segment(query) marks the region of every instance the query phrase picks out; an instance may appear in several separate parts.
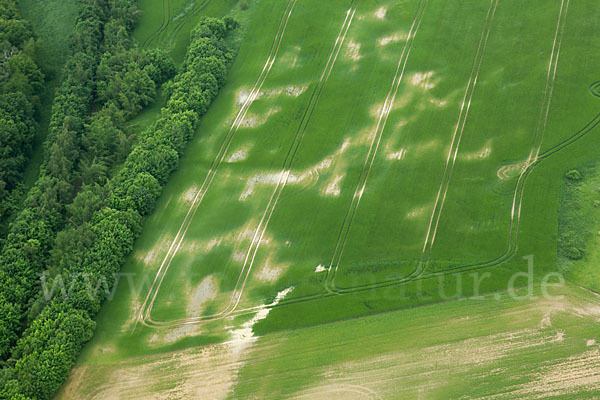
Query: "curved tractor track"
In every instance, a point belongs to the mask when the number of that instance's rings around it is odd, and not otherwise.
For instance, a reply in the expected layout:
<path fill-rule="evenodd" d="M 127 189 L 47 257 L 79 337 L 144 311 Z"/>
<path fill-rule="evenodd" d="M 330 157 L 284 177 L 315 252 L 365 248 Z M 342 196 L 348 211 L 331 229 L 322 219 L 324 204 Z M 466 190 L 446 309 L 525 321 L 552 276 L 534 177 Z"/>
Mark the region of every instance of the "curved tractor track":
<path fill-rule="evenodd" d="M 540 154 L 543 139 L 547 125 L 562 40 L 566 23 L 566 18 L 570 0 L 562 0 L 559 12 L 552 50 L 548 66 L 546 82 L 543 94 L 538 121 L 529 157 L 518 177 L 513 194 L 507 249 L 499 256 L 493 259 L 479 263 L 449 267 L 440 272 L 427 272 L 431 252 L 454 165 L 457 155 L 468 115 L 469 108 L 474 91 L 498 2 L 498 0 L 492 0 L 473 65 L 473 70 L 469 79 L 461 107 L 446 165 L 431 218 L 423 249 L 423 256 L 411 273 L 403 276 L 391 275 L 387 280 L 371 284 L 361 285 L 348 288 L 338 288 L 336 293 L 351 293 L 358 290 L 364 290 L 404 283 L 419 279 L 497 266 L 511 258 L 516 252 L 518 248 L 518 234 L 523 196 L 526 181 L 531 172 L 541 161 L 549 156 L 548 152 Z M 561 144 L 562 148 L 566 147 L 579 133 Z"/>
<path fill-rule="evenodd" d="M 152 284 L 141 308 L 136 324 L 148 318 L 161 283 L 164 278 L 172 260 L 183 241 L 185 234 L 198 207 L 202 201 L 212 182 L 227 152 L 232 141 L 247 113 L 250 106 L 258 95 L 267 77 L 277 58 L 281 43 L 283 39 L 288 22 L 292 13 L 297 0 L 289 0 L 285 10 L 281 18 L 278 30 L 274 38 L 266 61 L 249 95 L 242 105 L 235 118 L 230 129 L 221 144 L 217 154 L 213 160 L 200 188 L 196 194 L 190 207 L 182 222 L 178 232 L 167 253 Z"/>
<path fill-rule="evenodd" d="M 163 0 L 163 15 L 161 24 L 157 30 L 155 31 L 143 41 L 141 47 L 158 46 L 165 43 L 171 43 L 178 35 L 188 22 L 189 20 L 197 17 L 202 11 L 209 4 L 211 0 L 204 0 L 198 3 L 196 3 L 192 9 L 184 12 L 181 17 L 177 19 L 177 15 L 172 18 L 171 13 L 171 0 Z M 172 22 L 175 26 L 170 32 L 168 30 L 171 25 Z"/>
<path fill-rule="evenodd" d="M 204 9 L 209 4 L 211 0 L 205 0 L 198 4 L 197 4 L 189 11 L 183 16 L 175 23 L 175 27 L 172 32 L 168 33 L 166 39 L 167 43 L 171 44 L 176 38 L 188 22 L 189 20 L 197 17 Z"/>
<path fill-rule="evenodd" d="M 235 310 L 240 302 L 244 287 L 247 281 L 253 265 L 255 257 L 271 217 L 277 205 L 280 196 L 288 180 L 292 163 L 299 148 L 322 92 L 329 78 L 342 47 L 358 6 L 358 0 L 352 0 L 351 7 L 348 11 L 335 42 L 329 54 L 327 62 L 305 110 L 283 164 L 279 180 L 272 193 L 270 199 L 253 236 L 252 241 L 229 302 L 225 309 L 216 314 L 172 321 L 153 321 L 150 315 L 152 307 L 163 279 L 169 267 L 183 240 L 192 218 L 216 174 L 218 166 L 224 158 L 232 138 L 240 125 L 249 107 L 260 91 L 262 85 L 275 61 L 280 44 L 296 0 L 288 2 L 288 8 L 282 17 L 279 30 L 275 40 L 277 44 L 268 59 L 261 75 L 251 94 L 246 101 L 247 106 L 239 112 L 228 136 L 222 146 L 201 188 L 198 192 L 178 234 L 164 260 L 143 304 L 137 321 L 149 326 L 174 326 L 224 318 Z"/>
<path fill-rule="evenodd" d="M 591 94 L 597 97 L 600 97 L 600 81 L 597 81 L 591 85 L 589 89 Z"/>
<path fill-rule="evenodd" d="M 290 167 L 303 136 L 321 91 L 331 71 L 330 61 L 335 62 L 337 46 L 342 44 L 338 37 L 319 82 L 313 93 L 283 166 L 281 177 L 271 196 L 269 203 L 256 230 L 242 270 L 239 275 L 235 290 L 226 309 L 217 314 L 167 322 L 153 321 L 150 317 L 153 302 L 158 291 L 158 286 L 149 292 L 138 318 L 139 322 L 151 327 L 170 327 L 203 322 L 223 318 L 227 316 L 254 312 L 259 309 L 276 307 L 402 284 L 439 276 L 497 266 L 513 257 L 518 248 L 518 237 L 524 189 L 528 178 L 535 167 L 548 158 L 580 140 L 600 124 L 600 113 L 569 138 L 542 152 L 541 148 L 547 124 L 569 4 L 571 0 L 562 0 L 549 62 L 545 87 L 543 92 L 538 121 L 529 156 L 521 169 L 514 187 L 507 248 L 500 256 L 485 262 L 447 267 L 442 271 L 428 271 L 429 261 L 443 207 L 468 116 L 470 106 L 499 0 L 490 0 L 490 4 L 459 113 L 458 121 L 455 127 L 450 148 L 424 243 L 421 257 L 411 273 L 402 276 L 392 275 L 380 282 L 350 287 L 335 287 L 335 276 L 352 223 L 355 216 L 386 125 L 387 120 L 400 85 L 409 54 L 422 19 L 427 0 L 421 0 L 401 55 L 391 87 L 379 116 L 378 124 L 351 201 L 339 232 L 335 250 L 324 281 L 325 292 L 318 293 L 281 300 L 277 305 L 273 304 L 242 309 L 237 309 L 257 251 L 270 219 L 290 172 Z M 600 98 L 600 81 L 592 84 L 589 88 L 591 94 Z M 255 85 L 258 90 L 252 92 L 247 101 L 249 107 L 262 85 L 260 76 Z M 244 105 L 232 127 L 234 134 L 245 114 Z M 182 225 L 184 236 L 190 219 L 189 214 L 198 208 L 194 203 Z M 162 265 L 156 278 L 161 282 L 166 272 Z M 349 12 L 339 33 L 347 32 Z M 231 140 L 230 138 L 221 156 L 222 160 Z M 273 54 L 273 49 L 266 64 L 266 69 Z M 177 249 L 184 237 L 178 234 L 180 240 Z M 355 12 L 357 0 L 352 3 Z M 270 65 L 275 61 L 276 51 Z"/>
<path fill-rule="evenodd" d="M 171 17 L 170 16 L 170 0 L 162 0 L 162 20 L 161 24 L 158 29 L 154 32 L 147 38 L 146 38 L 142 44 L 142 47 L 147 47 L 158 37 L 166 30 L 170 22 Z"/>
<path fill-rule="evenodd" d="M 516 183 L 513 198 L 507 248 L 500 256 L 484 262 L 450 267 L 438 272 L 427 272 L 429 252 L 425 253 L 427 242 L 431 243 L 429 251 L 433 243 L 426 239 L 422 258 L 410 274 L 401 276 L 392 275 L 386 280 L 375 283 L 344 288 L 336 287 L 332 277 L 328 276 L 325 281 L 325 286 L 327 293 L 320 293 L 297 297 L 287 300 L 282 300 L 278 306 L 311 300 L 341 294 L 346 294 L 408 283 L 414 281 L 445 275 L 497 266 L 513 257 L 518 248 L 518 235 L 522 200 L 525 186 L 527 179 L 536 166 L 552 155 L 581 139 L 600 124 L 600 113 L 581 129 L 567 139 L 544 152 L 540 152 L 541 146 L 547 123 L 558 63 L 563 35 L 566 23 L 566 18 L 570 0 L 563 0 L 560 7 L 551 56 L 549 61 L 545 88 L 543 93 L 537 127 L 534 136 L 529 158 L 521 170 Z M 486 25 L 482 33 L 483 46 L 484 50 L 495 9 L 497 1 L 492 0 L 488 13 Z M 468 83 L 460 115 L 463 115 L 464 104 L 469 104 L 473 91 Z M 591 93 L 600 98 L 600 81 L 593 84 L 590 88 Z M 450 151 L 448 160 L 454 160 L 458 151 L 458 144 Z M 466 117 L 459 116 L 457 127 L 460 125 L 461 132 L 464 128 Z M 482 54 L 475 57 L 474 66 L 481 63 Z M 468 82 L 477 81 L 472 79 L 472 74 Z M 337 264 L 332 269 L 334 275 Z M 466 93 L 470 93 L 468 101 Z"/>
<path fill-rule="evenodd" d="M 340 232 L 338 236 L 333 256 L 325 278 L 325 286 L 328 291 L 334 291 L 334 279 L 351 227 L 367 183 L 368 177 L 377 154 L 382 137 L 384 131 L 397 94 L 404 75 L 405 70 L 415 38 L 423 18 L 424 12 L 427 4 L 427 0 L 420 0 L 419 4 L 404 46 L 393 78 L 392 83 L 379 116 L 374 135 L 355 189 L 351 202 L 343 220 Z"/>

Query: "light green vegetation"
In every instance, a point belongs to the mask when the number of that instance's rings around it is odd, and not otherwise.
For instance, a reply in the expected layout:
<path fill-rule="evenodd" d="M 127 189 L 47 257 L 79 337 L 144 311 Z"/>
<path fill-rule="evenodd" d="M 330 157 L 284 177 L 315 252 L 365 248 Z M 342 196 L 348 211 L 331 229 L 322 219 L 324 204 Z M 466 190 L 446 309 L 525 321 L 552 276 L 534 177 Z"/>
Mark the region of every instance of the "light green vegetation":
<path fill-rule="evenodd" d="M 537 398 L 570 399 L 588 398 L 600 388 L 600 358 L 598 330 L 593 327 L 600 312 L 597 296 L 576 288 L 564 287 L 559 290 L 551 290 L 551 294 L 565 296 L 562 300 L 515 301 L 505 294 L 475 300 L 470 299 L 374 316 L 270 335 L 260 339 L 238 376 L 232 398 L 294 399 L 309 398 L 405 399 L 456 399 L 460 398 L 529 399 Z"/>
<path fill-rule="evenodd" d="M 590 85 L 600 79 L 597 72 L 600 10 L 590 2 L 533 0 L 526 3 L 502 0 L 449 2 L 442 0 L 373 1 L 262 1 L 253 3 L 245 16 L 250 23 L 225 87 L 209 111 L 146 224 L 124 272 L 132 274 L 138 293 L 130 292 L 126 277 L 99 316 L 97 333 L 80 360 L 81 365 L 111 364 L 132 357 L 235 338 L 241 328 L 260 334 L 318 324 L 504 289 L 513 273 L 527 269 L 523 256 L 533 255 L 536 277 L 556 269 L 557 218 L 564 172 L 597 158 L 600 133 L 592 129 L 598 122 L 600 99 L 589 92 Z M 400 313 L 405 337 L 415 334 L 409 327 L 451 314 L 470 315 L 458 302 Z M 290 394 L 306 388 L 309 369 L 368 356 L 368 349 L 345 353 L 331 348 L 331 358 L 304 358 L 305 375 L 285 381 Z M 491 328 L 485 307 L 496 308 L 497 304 L 483 302 L 475 327 L 488 334 L 496 328 L 519 329 L 529 321 L 501 317 L 507 308 L 495 309 L 497 320 Z M 146 13 L 136 34 L 139 41 L 150 43 L 162 14 L 147 1 L 139 3 Z M 239 394 L 254 393 L 262 382 L 250 378 L 275 371 L 272 361 L 242 370 L 249 381 L 238 386 Z M 282 352 L 310 336 L 304 332 L 325 332 L 329 326 L 267 336 L 263 341 L 277 340 Z M 431 398 L 459 395 L 471 367 L 455 372 L 446 392 L 432 392 Z M 584 349 L 557 346 L 557 353 L 523 353 L 543 369 L 545 361 Z M 523 383 L 510 381 L 524 359 L 516 357 L 498 379 L 503 386 Z M 564 317 L 565 328 L 582 340 L 590 326 L 575 324 L 576 317 Z M 441 321 L 431 329 L 431 344 L 451 342 Z M 478 331 L 465 327 L 453 332 L 459 341 Z M 334 326 L 369 328 L 364 319 Z M 416 334 L 403 348 L 416 350 L 422 335 Z M 486 389 L 472 380 L 474 395 L 484 395 Z M 315 343 L 327 349 L 326 336 L 315 335 Z M 254 313 L 264 304 L 271 306 L 269 315 Z M 162 47 L 174 41 L 161 32 Z M 375 317 L 386 331 L 385 318 Z M 483 368 L 480 376 L 496 372 Z"/>
<path fill-rule="evenodd" d="M 205 16 L 224 17 L 237 4 L 237 0 L 139 0 L 137 5 L 141 12 L 139 23 L 133 35 L 134 39 L 138 41 L 139 45 L 145 48 L 160 47 L 171 51 L 171 55 L 178 61 L 182 61 L 188 44 L 190 31 L 197 23 L 200 17 Z"/>
<path fill-rule="evenodd" d="M 141 399 L 160 394 L 160 398 L 310 399 L 455 399 L 460 398 L 529 399 L 550 397 L 554 399 L 587 399 L 599 390 L 600 340 L 595 322 L 600 315 L 597 296 L 575 287 L 568 286 L 549 290 L 557 299 L 514 300 L 506 294 L 456 301 L 262 336 L 252 347 L 241 348 L 225 344 L 117 361 L 88 362 L 77 367 L 58 398 L 106 398 Z"/>
<path fill-rule="evenodd" d="M 34 0 L 22 0 L 18 2 L 22 16 L 31 23 L 33 30 L 39 41 L 36 60 L 46 75 L 47 81 L 40 96 L 39 117 L 39 128 L 34 145 L 34 151 L 24 175 L 24 181 L 27 187 L 31 187 L 37 178 L 43 157 L 42 144 L 47 134 L 49 121 L 51 116 L 51 109 L 54 98 L 54 92 L 60 80 L 61 69 L 69 50 L 70 36 L 73 29 L 78 10 L 76 0 L 53 0 L 41 2 Z"/>

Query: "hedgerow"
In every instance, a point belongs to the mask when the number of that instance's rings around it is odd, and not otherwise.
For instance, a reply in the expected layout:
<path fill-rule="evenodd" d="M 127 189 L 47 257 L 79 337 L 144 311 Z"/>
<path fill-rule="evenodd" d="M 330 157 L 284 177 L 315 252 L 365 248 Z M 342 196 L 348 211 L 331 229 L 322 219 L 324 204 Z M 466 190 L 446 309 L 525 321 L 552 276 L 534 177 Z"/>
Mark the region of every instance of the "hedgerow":
<path fill-rule="evenodd" d="M 142 134 L 133 150 L 127 157 L 121 170 L 97 194 L 92 190 L 87 192 L 88 201 L 73 203 L 70 221 L 77 215 L 84 214 L 90 217 L 77 217 L 78 222 L 69 231 L 69 240 L 62 242 L 62 250 L 54 252 L 57 271 L 67 287 L 73 288 L 70 296 L 54 296 L 20 338 L 2 375 L 4 387 L 0 399 L 21 398 L 49 399 L 64 380 L 84 344 L 91 338 L 94 328 L 94 318 L 107 294 L 101 290 L 91 297 L 88 289 L 104 282 L 111 285 L 117 272 L 132 249 L 135 238 L 139 235 L 143 216 L 151 212 L 167 178 L 176 168 L 185 146 L 196 130 L 200 119 L 216 96 L 225 79 L 227 66 L 234 56 L 224 42 L 227 29 L 223 21 L 212 18 L 204 18 L 193 31 L 191 43 L 182 71 L 166 86 L 167 102 L 159 120 Z M 93 212 L 87 212 L 85 204 L 94 203 Z"/>

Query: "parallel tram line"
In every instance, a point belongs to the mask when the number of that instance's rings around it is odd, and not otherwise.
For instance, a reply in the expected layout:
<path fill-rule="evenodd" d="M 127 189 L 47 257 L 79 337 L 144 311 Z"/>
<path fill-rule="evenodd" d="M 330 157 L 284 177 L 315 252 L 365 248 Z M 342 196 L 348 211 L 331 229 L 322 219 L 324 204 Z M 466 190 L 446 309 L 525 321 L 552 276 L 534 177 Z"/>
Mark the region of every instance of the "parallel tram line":
<path fill-rule="evenodd" d="M 329 56 L 321 77 L 312 94 L 309 102 L 285 159 L 278 183 L 274 189 L 266 208 L 256 229 L 232 294 L 228 304 L 223 310 L 216 314 L 171 321 L 153 321 L 150 315 L 152 307 L 163 279 L 170 264 L 181 244 L 194 213 L 189 216 L 186 215 L 187 223 L 184 228 L 173 243 L 167 255 L 143 306 L 139 319 L 144 324 L 150 326 L 173 326 L 191 324 L 209 320 L 221 319 L 235 311 L 241 299 L 245 285 L 250 274 L 255 258 L 272 215 L 277 205 L 280 196 L 289 178 L 291 165 L 304 136 L 323 89 L 330 76 L 332 70 L 338 57 L 355 14 L 358 4 L 358 0 L 352 0 L 351 7 L 347 12 L 346 16 Z M 193 202 L 198 203 L 199 194 L 208 191 L 208 186 L 203 191 L 202 187 Z M 214 173 L 208 182 L 210 183 L 214 177 Z M 220 160 L 224 158 L 226 148 Z M 243 115 L 238 121 L 243 121 Z M 269 67 L 273 65 L 274 58 Z M 256 97 L 258 91 L 253 95 Z M 288 17 L 291 13 L 291 8 Z"/>
<path fill-rule="evenodd" d="M 369 174 L 374 163 L 387 122 L 390 113 L 393 107 L 395 99 L 401 85 L 406 67 L 415 38 L 421 24 L 427 3 L 427 0 L 420 0 L 418 7 L 401 54 L 399 60 L 391 85 L 381 110 L 374 134 L 361 172 L 358 179 L 354 193 L 349 206 L 346 212 L 336 243 L 335 249 L 325 279 L 325 286 L 328 291 L 333 290 L 335 274 L 337 271 L 350 230 L 353 221 L 365 190 Z"/>
<path fill-rule="evenodd" d="M 258 95 L 267 77 L 277 58 L 287 25 L 292 13 L 297 0 L 289 0 L 283 13 L 267 59 L 249 95 L 242 105 L 235 118 L 230 129 L 222 142 L 217 154 L 213 160 L 200 188 L 196 194 L 166 255 L 153 281 L 142 306 L 136 324 L 148 318 L 160 286 L 174 257 L 179 249 L 183 241 L 192 219 L 210 186 L 227 152 L 232 141 L 247 113 L 252 103 Z"/>
<path fill-rule="evenodd" d="M 141 47 L 146 47 L 150 45 L 154 41 L 167 29 L 170 22 L 170 0 L 162 0 L 162 19 L 160 27 L 144 40 Z"/>
<path fill-rule="evenodd" d="M 427 271 L 428 258 L 424 257 L 417 264 L 413 272 L 404 276 L 398 276 L 380 282 L 344 288 L 336 288 L 334 283 L 335 273 L 338 267 L 350 227 L 366 185 L 366 181 L 376 153 L 395 94 L 391 98 L 389 93 L 381 113 L 375 136 L 372 142 L 355 191 L 339 235 L 332 261 L 325 280 L 326 292 L 319 293 L 282 300 L 276 307 L 336 296 L 403 284 L 414 281 L 445 275 L 497 266 L 509 259 L 516 253 L 523 195 L 526 180 L 535 167 L 541 162 L 583 138 L 600 124 L 600 112 L 588 124 L 569 138 L 541 153 L 542 140 L 545 134 L 566 20 L 570 0 L 561 0 L 561 4 L 540 112 L 537 126 L 529 159 L 521 172 L 515 185 L 510 223 L 508 247 L 504 254 L 486 262 L 450 267 L 440 271 Z M 428 256 L 434 241 L 454 164 L 464 129 L 484 52 L 497 6 L 499 0 L 491 0 L 486 20 L 459 115 L 459 119 L 455 129 L 444 172 L 423 249 L 423 254 Z M 249 268 L 241 271 L 237 282 L 242 282 L 241 290 L 236 289 L 226 312 L 218 315 L 166 322 L 151 321 L 149 317 L 151 306 L 140 318 L 144 324 L 152 326 L 175 326 L 221 318 L 225 315 L 237 315 L 251 313 L 264 308 L 272 308 L 276 305 L 259 306 L 242 309 L 237 308 L 257 250 L 290 172 L 291 161 L 287 162 L 291 153 L 292 161 L 304 132 L 294 142 L 288 153 L 280 178 L 254 236 L 251 248 L 246 256 L 246 261 L 250 261 Z M 406 50 L 405 46 L 391 89 L 401 84 L 397 74 Z M 327 66 L 321 77 L 320 82 L 327 79 L 331 70 L 327 72 Z M 339 36 L 330 55 L 330 62 L 339 40 Z M 414 40 L 415 31 L 411 36 L 409 32 L 407 43 Z M 305 132 L 306 125 L 302 123 L 299 131 Z M 593 95 L 598 88 L 593 85 L 591 89 Z M 345 21 L 340 32 L 344 32 Z M 421 0 L 419 7 L 426 0 Z M 415 21 L 420 14 L 418 10 Z"/>
<path fill-rule="evenodd" d="M 484 56 L 497 8 L 499 0 L 491 0 L 486 17 L 486 22 L 482 32 L 472 67 L 471 74 L 467 84 L 461 105 L 458 120 L 454 130 L 450 148 L 447 157 L 446 162 L 434 205 L 423 247 L 422 252 L 430 251 L 434 243 L 440 219 L 442 213 L 454 167 L 469 114 L 472 100 L 476 87 Z"/>

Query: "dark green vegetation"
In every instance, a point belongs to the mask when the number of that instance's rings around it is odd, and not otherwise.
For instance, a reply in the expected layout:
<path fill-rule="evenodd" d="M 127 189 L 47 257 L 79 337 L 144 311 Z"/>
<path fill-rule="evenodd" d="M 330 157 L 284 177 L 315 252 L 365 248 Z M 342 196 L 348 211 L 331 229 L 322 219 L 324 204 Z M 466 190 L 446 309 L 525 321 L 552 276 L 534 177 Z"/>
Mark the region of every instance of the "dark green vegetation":
<path fill-rule="evenodd" d="M 39 41 L 41 41 L 38 51 L 40 62 L 45 73 L 52 80 L 56 77 L 60 76 L 64 62 L 70 55 L 69 49 L 71 42 L 71 35 L 78 15 L 79 5 L 85 3 L 78 0 L 48 0 L 41 2 L 34 0 L 19 0 L 18 5 L 24 18 L 28 20 Z"/>
<path fill-rule="evenodd" d="M 48 281 L 62 273 L 69 282 L 78 273 L 89 271 L 90 279 L 98 279 L 118 267 L 132 240 L 120 237 L 134 234 L 138 221 L 133 212 L 103 209 L 110 201 L 113 186 L 107 185 L 115 169 L 128 155 L 132 137 L 125 123 L 154 99 L 156 87 L 176 73 L 174 63 L 160 51 L 139 51 L 131 47 L 128 34 L 134 26 L 137 12 L 133 3 L 126 1 L 91 1 L 83 4 L 72 42 L 72 54 L 65 68 L 65 73 L 54 103 L 49 135 L 46 141 L 47 154 L 39 178 L 27 199 L 25 206 L 12 225 L 1 256 L 0 317 L 0 357 L 7 362 L 2 374 L 2 398 L 9 398 L 17 393 L 24 393 L 35 398 L 49 398 L 64 378 L 80 347 L 91 335 L 93 324 L 91 317 L 98 310 L 101 299 L 86 298 L 77 284 L 72 285 L 75 295 L 67 302 L 60 298 L 47 299 L 40 287 L 39 274 L 44 273 Z M 136 167 L 134 154 L 124 169 Z M 100 259 L 104 270 L 91 262 Z M 143 195 L 138 187 L 136 194 Z"/>
<path fill-rule="evenodd" d="M 21 183 L 31 152 L 37 129 L 36 117 L 39 113 L 39 95 L 43 87 L 44 75 L 37 63 L 39 56 L 39 48 L 29 23 L 21 17 L 15 1 L 3 0 L 0 4 L 0 133 L 0 245 L 5 235 L 9 218 L 18 208 L 23 196 L 24 187 Z"/>
<path fill-rule="evenodd" d="M 159 50 L 143 53 L 127 49 L 127 38 L 121 32 L 128 32 L 132 23 L 130 6 L 124 8 L 110 7 L 105 11 L 116 16 L 104 25 L 104 45 L 109 47 L 97 64 L 95 85 L 97 94 L 94 104 L 100 108 L 85 127 L 81 141 L 87 157 L 81 160 L 82 169 L 77 176 L 78 188 L 73 204 L 65 206 L 66 228 L 59 232 L 51 256 L 48 280 L 61 279 L 71 290 L 71 296 L 65 298 L 58 292 L 46 305 L 46 299 L 40 297 L 33 307 L 43 308 L 18 342 L 4 371 L 5 389 L 1 398 L 9 398 L 18 393 L 37 399 L 50 398 L 65 378 L 81 347 L 92 335 L 94 324 L 92 318 L 98 311 L 107 293 L 90 296 L 89 289 L 103 283 L 110 286 L 125 257 L 131 250 L 133 242 L 139 231 L 141 217 L 151 211 L 167 177 L 175 169 L 184 145 L 195 130 L 199 117 L 204 114 L 225 78 L 226 67 L 232 56 L 223 41 L 227 28 L 221 20 L 205 19 L 192 33 L 192 44 L 181 73 L 166 88 L 167 105 L 162 111 L 161 119 L 142 134 L 114 178 L 109 180 L 108 167 L 119 161 L 117 147 L 123 148 L 122 122 L 137 112 L 153 98 L 156 84 L 168 79 L 173 73 L 173 65 Z M 52 154 L 59 150 L 66 150 L 63 142 L 57 142 L 50 149 Z M 51 157 L 46 167 L 52 174 L 54 165 Z M 94 15 L 101 15 L 101 10 L 94 10 Z M 71 170 L 68 166 L 57 171 Z"/>
<path fill-rule="evenodd" d="M 115 13 L 105 11 L 91 97 L 78 151 L 48 161 L 43 171 L 58 176 L 71 168 L 56 160 L 74 160 L 76 172 L 62 185 L 48 185 L 62 202 L 43 253 L 28 238 L 17 260 L 27 260 L 27 272 L 44 270 L 49 286 L 65 284 L 73 292 L 66 300 L 57 292 L 49 305 L 26 275 L 20 282 L 26 305 L 9 301 L 6 315 L 27 315 L 12 334 L 28 329 L 6 356 L 6 397 L 18 392 L 44 398 L 53 392 L 92 330 L 94 316 L 99 328 L 78 363 L 102 367 L 104 384 L 82 390 L 80 397 L 116 397 L 143 382 L 142 398 L 164 390 L 177 399 L 196 392 L 198 376 L 129 382 L 120 362 L 138 363 L 142 374 L 162 363 L 163 353 L 230 339 L 222 354 L 240 381 L 228 395 L 274 397 L 331 392 L 328 366 L 367 360 L 369 349 L 348 344 L 338 352 L 336 336 L 349 336 L 362 346 L 374 334 L 362 316 L 402 309 L 394 324 L 409 326 L 395 346 L 419 357 L 419 342 L 441 345 L 429 348 L 430 370 L 450 347 L 451 362 L 476 347 L 475 370 L 503 386 L 536 382 L 550 362 L 581 355 L 589 366 L 599 360 L 591 323 L 600 314 L 591 294 L 575 287 L 563 290 L 571 298 L 561 303 L 529 300 L 500 309 L 495 323 L 482 319 L 449 339 L 466 343 L 455 348 L 439 339 L 451 322 L 440 317 L 458 312 L 467 297 L 482 300 L 480 312 L 492 311 L 515 276 L 530 267 L 523 257 L 533 256 L 534 285 L 557 268 L 556 255 L 571 279 L 589 287 L 595 278 L 583 263 L 592 255 L 593 221 L 579 232 L 576 221 L 557 222 L 563 178 L 585 195 L 570 203 L 588 213 L 594 205 L 594 179 L 581 165 L 597 159 L 599 112 L 597 62 L 599 9 L 590 2 L 533 0 L 528 2 L 419 0 L 239 1 L 232 12 L 244 14 L 246 37 L 224 85 L 231 50 L 223 38 L 233 21 L 204 20 L 193 32 L 187 57 L 181 57 L 182 30 L 169 30 L 224 2 L 142 1 L 146 19 L 132 37 L 144 46 L 162 48 L 183 61 L 182 72 L 159 92 L 166 105 L 159 113 L 158 103 L 138 114 L 155 96 L 157 83 L 172 75 L 172 65 L 162 52 L 138 51 L 125 44 L 119 55 L 103 51 L 112 43 L 127 43 L 129 28 L 110 25 Z M 265 359 L 259 350 L 257 362 L 240 371 L 239 348 L 251 348 L 257 334 L 275 338 L 301 337 L 278 348 L 280 360 Z M 453 374 L 454 384 L 429 394 L 433 398 L 458 397 L 473 368 Z M 99 378 L 81 368 L 63 394 L 73 399 L 83 380 L 98 383 Z M 107 307 L 98 310 L 124 259 L 126 273 Z M 524 339 L 526 352 L 507 360 L 501 357 L 515 338 Z M 55 135 L 49 151 L 70 149 L 70 136 Z M 324 389 L 311 387 L 314 367 L 320 370 Z M 491 385 L 471 392 L 479 396 L 502 393 Z M 470 348 L 469 334 L 493 334 Z M 528 361 L 540 368 L 518 382 Z M 132 151 L 117 152 L 116 142 L 135 143 Z M 308 343 L 295 370 L 293 360 L 301 343 Z M 341 330 L 327 330 L 324 324 L 346 319 Z M 425 328 L 401 320 L 426 316 Z M 514 314 L 526 319 L 532 311 L 538 320 L 512 321 Z M 170 13 L 179 6 L 188 10 L 178 19 Z M 88 288 L 99 288 L 98 297 L 89 298 Z M 484 368 L 476 363 L 480 358 L 493 360 Z M 319 350 L 311 355 L 311 334 Z M 133 127 L 149 127 L 135 137 Z M 417 376 L 417 388 L 430 390 Z M 282 374 L 292 376 L 279 388 Z M 589 297 L 579 305 L 578 292 Z M 386 318 L 375 319 L 388 330 Z M 392 364 L 403 365 L 402 353 Z M 587 316 L 580 330 L 576 321 Z M 527 283 L 521 274 L 516 286 Z"/>
<path fill-rule="evenodd" d="M 569 170 L 564 176 L 564 191 L 562 196 L 559 217 L 558 244 L 558 257 L 559 269 L 565 274 L 567 278 L 575 283 L 596 291 L 600 291 L 600 247 L 599 243 L 600 231 L 600 168 L 596 162 L 577 169 Z"/>
<path fill-rule="evenodd" d="M 61 81 L 63 66 L 70 53 L 70 41 L 81 2 L 77 0 L 49 0 L 42 2 L 34 0 L 19 0 L 18 5 L 24 18 L 30 22 L 38 44 L 36 51 L 37 61 L 46 77 L 40 96 L 38 127 L 31 157 L 24 174 L 23 181 L 26 192 L 33 186 L 39 175 L 41 165 L 44 158 L 44 152 L 43 145 L 48 132 L 55 92 Z"/>

